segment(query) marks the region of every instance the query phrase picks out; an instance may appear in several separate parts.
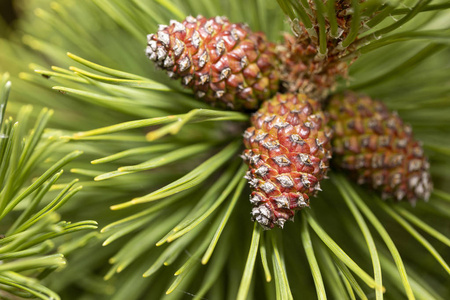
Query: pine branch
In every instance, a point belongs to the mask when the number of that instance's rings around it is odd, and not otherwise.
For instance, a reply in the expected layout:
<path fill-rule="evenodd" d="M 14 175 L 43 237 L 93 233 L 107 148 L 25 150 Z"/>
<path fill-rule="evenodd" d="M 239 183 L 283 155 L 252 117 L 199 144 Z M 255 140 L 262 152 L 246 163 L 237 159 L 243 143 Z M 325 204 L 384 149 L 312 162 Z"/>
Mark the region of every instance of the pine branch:
<path fill-rule="evenodd" d="M 0 109 L 3 123 L 0 135 L 0 201 L 3 232 L 9 233 L 0 242 L 0 258 L 4 263 L 0 275 L 1 294 L 59 299 L 50 287 L 69 300 L 74 287 L 82 297 L 139 299 L 143 296 L 158 299 L 170 291 L 170 298 L 183 298 L 185 292 L 194 294 L 194 298 L 220 298 L 225 292 L 232 297 L 248 298 L 331 297 L 339 299 L 445 298 L 448 278 L 448 263 L 445 254 L 449 245 L 445 230 L 448 220 L 449 144 L 445 141 L 448 115 L 448 21 L 447 4 L 415 1 L 407 9 L 398 2 L 364 1 L 313 1 L 279 0 L 279 6 L 270 0 L 240 1 L 162 1 L 80 0 L 75 7 L 63 1 L 36 1 L 20 2 L 25 15 L 9 40 L 0 40 L 0 66 L 8 69 L 17 87 L 8 106 L 18 123 L 3 118 L 5 105 Z M 370 193 L 348 183 L 341 174 L 331 173 L 332 181 L 324 183 L 319 197 L 311 200 L 311 210 L 298 216 L 295 223 L 268 233 L 253 225 L 249 216 L 248 191 L 242 178 L 246 169 L 238 157 L 242 142 L 242 133 L 249 119 L 248 114 L 215 109 L 195 99 L 193 94 L 152 66 L 144 54 L 146 34 L 157 31 L 158 25 L 198 14 L 207 16 L 226 15 L 234 22 L 247 22 L 253 30 L 263 30 L 271 40 L 279 39 L 281 30 L 305 35 L 317 49 L 316 62 L 325 62 L 331 57 L 349 61 L 359 58 L 350 68 L 349 79 L 341 81 L 340 89 L 356 88 L 382 99 L 412 124 L 430 156 L 432 174 L 437 189 L 428 204 L 418 203 L 415 209 L 399 204 L 384 204 Z M 65 219 L 98 221 L 103 226 L 102 233 L 78 234 L 74 231 L 96 228 L 93 221 L 60 222 L 59 213 Z M 56 114 L 51 118 L 49 109 L 39 114 L 22 103 L 53 108 Z M 5 104 L 9 89 L 4 76 L 0 104 Z M 66 263 L 55 251 L 68 257 L 69 263 L 60 273 L 52 272 Z M 28 134 L 27 120 L 37 117 L 33 132 Z M 68 240 L 57 238 L 66 233 L 70 234 Z M 33 278 L 45 277 L 41 284 Z M 43 130 L 49 125 L 57 129 Z M 60 173 L 63 167 L 71 172 Z"/>
<path fill-rule="evenodd" d="M 34 126 L 30 131 L 27 122 L 32 110 L 31 106 L 25 106 L 19 113 L 15 122 L 10 118 L 5 118 L 5 108 L 11 86 L 7 73 L 2 77 L 0 89 L 0 102 L 2 106 L 0 113 L 1 124 L 0 155 L 0 172 L 1 176 L 0 203 L 1 207 L 0 222 L 5 233 L 0 241 L 0 259 L 2 263 L 0 269 L 0 280 L 2 287 L 2 297 L 8 297 L 12 295 L 23 297 L 38 297 L 42 299 L 60 299 L 59 296 L 35 279 L 45 274 L 64 267 L 67 262 L 62 254 L 49 254 L 55 252 L 55 241 L 57 237 L 75 232 L 96 229 L 98 224 L 94 221 L 84 221 L 73 223 L 61 221 L 56 211 L 82 188 L 74 188 L 75 180 L 65 186 L 53 200 L 49 192 L 61 176 L 63 167 L 82 153 L 73 152 L 50 167 L 39 177 L 30 184 L 30 178 L 52 153 L 41 148 L 51 149 L 59 143 L 51 137 L 43 137 L 43 133 L 52 111 L 43 109 Z"/>

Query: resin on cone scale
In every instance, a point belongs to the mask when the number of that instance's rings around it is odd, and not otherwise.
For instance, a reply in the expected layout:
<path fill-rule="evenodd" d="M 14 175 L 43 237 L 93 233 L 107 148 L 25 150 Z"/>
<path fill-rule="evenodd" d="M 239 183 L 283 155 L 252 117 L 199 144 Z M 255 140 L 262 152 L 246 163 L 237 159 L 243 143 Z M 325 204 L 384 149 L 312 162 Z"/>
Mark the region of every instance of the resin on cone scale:
<path fill-rule="evenodd" d="M 168 75 L 173 78 L 181 78 L 181 83 L 193 90 L 196 97 L 215 106 L 240 111 L 249 111 L 258 109 L 261 102 L 269 98 L 279 90 L 279 83 L 278 59 L 274 51 L 275 44 L 268 42 L 264 34 L 252 32 L 247 25 L 230 23 L 226 17 L 217 17 L 208 19 L 202 16 L 196 18 L 189 16 L 183 22 L 171 21 L 169 26 L 161 25 L 157 33 L 148 35 L 146 54 L 148 58 L 167 71 Z"/>
<path fill-rule="evenodd" d="M 396 113 L 391 113 L 382 102 L 374 100 L 369 97 L 347 92 L 349 93 L 333 96 L 331 99 L 327 109 L 330 115 L 330 123 L 334 130 L 334 137 L 332 141 L 333 151 L 333 163 L 344 169 L 348 170 L 358 183 L 368 185 L 374 189 L 380 191 L 383 198 L 393 198 L 399 201 L 406 200 L 414 204 L 417 199 L 428 200 L 432 189 L 432 184 L 429 172 L 429 163 L 420 142 L 414 139 L 411 127 L 405 124 Z"/>
<path fill-rule="evenodd" d="M 271 229 L 276 225 L 282 228 L 287 220 L 293 220 L 295 211 L 309 206 L 309 197 L 320 190 L 320 182 L 326 175 L 328 168 L 328 161 L 331 156 L 331 130 L 326 125 L 329 119 L 321 109 L 320 103 L 307 97 L 303 94 L 278 94 L 270 100 L 265 102 L 262 106 L 251 118 L 252 127 L 248 128 L 244 134 L 244 143 L 247 149 L 243 153 L 242 157 L 249 167 L 246 177 L 252 190 L 250 201 L 253 206 L 251 214 L 253 220 L 257 221 L 264 229 Z"/>

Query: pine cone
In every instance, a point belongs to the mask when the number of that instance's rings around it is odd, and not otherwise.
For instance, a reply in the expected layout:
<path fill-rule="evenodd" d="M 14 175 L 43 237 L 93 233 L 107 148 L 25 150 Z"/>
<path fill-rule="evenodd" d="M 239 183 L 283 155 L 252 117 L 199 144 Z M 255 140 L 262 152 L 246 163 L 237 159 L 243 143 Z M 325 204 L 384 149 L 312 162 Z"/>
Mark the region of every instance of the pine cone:
<path fill-rule="evenodd" d="M 247 129 L 244 134 L 244 143 L 247 149 L 243 152 L 243 159 L 249 166 L 249 170 L 246 176 L 252 189 L 250 201 L 253 205 L 252 216 L 264 229 L 272 229 L 275 224 L 282 228 L 286 220 L 293 220 L 295 211 L 309 206 L 309 196 L 313 195 L 320 190 L 320 181 L 325 177 L 328 167 L 328 161 L 331 156 L 331 130 L 326 125 L 329 119 L 321 109 L 319 102 L 309 99 L 305 94 L 277 94 L 274 98 L 263 103 L 262 107 L 251 118 L 253 126 Z"/>
<path fill-rule="evenodd" d="M 319 53 L 318 46 L 313 43 L 306 33 L 299 37 L 295 37 L 285 33 L 283 44 L 278 45 L 277 50 L 281 63 L 280 66 L 280 77 L 282 84 L 282 91 L 293 93 L 303 93 L 315 99 L 322 100 L 326 99 L 330 91 L 334 89 L 338 77 L 347 77 L 349 63 L 340 61 L 340 55 L 330 55 L 327 57 L 319 57 Z"/>
<path fill-rule="evenodd" d="M 256 110 L 262 101 L 271 97 L 279 89 L 279 77 L 277 56 L 274 51 L 275 45 L 267 41 L 264 33 L 253 33 L 245 24 L 233 24 L 223 17 L 218 17 L 207 19 L 202 16 L 196 18 L 189 16 L 183 22 L 171 21 L 170 26 L 160 25 L 158 33 L 148 35 L 148 41 L 146 51 L 147 56 L 159 66 L 167 71 L 169 76 L 173 78 L 181 77 L 182 84 L 193 89 L 196 97 L 216 106 L 236 110 Z"/>
<path fill-rule="evenodd" d="M 334 129 L 334 138 L 332 142 L 334 158 L 333 162 L 342 168 L 350 171 L 359 184 L 366 184 L 377 190 L 381 191 L 383 198 L 394 198 L 399 201 L 405 199 L 414 204 L 418 198 L 428 200 L 432 189 L 432 184 L 429 172 L 429 164 L 420 143 L 413 138 L 411 126 L 405 125 L 396 113 L 390 113 L 383 103 L 373 100 L 366 96 L 361 96 L 351 93 L 334 96 L 329 103 L 328 110 L 330 114 L 331 124 Z"/>
<path fill-rule="evenodd" d="M 315 1 L 309 1 L 308 16 L 311 22 L 311 27 L 307 28 L 302 22 L 297 19 L 291 20 L 291 26 L 294 36 L 285 33 L 284 42 L 277 46 L 277 52 L 281 62 L 281 71 L 282 91 L 293 93 L 304 93 L 313 98 L 319 100 L 325 100 L 328 95 L 335 87 L 338 77 L 347 78 L 349 65 L 357 58 L 357 53 L 354 52 L 355 45 L 347 45 L 345 48 L 342 43 L 347 38 L 350 33 L 350 26 L 352 18 L 352 8 L 351 1 L 347 0 L 335 0 L 334 5 L 336 28 L 334 33 L 329 21 L 329 17 L 323 19 L 325 32 L 320 33 L 320 22 L 319 18 L 323 17 L 318 11 Z M 323 52 L 320 51 L 320 44 L 319 37 L 324 33 L 325 48 Z M 342 57 L 352 54 L 353 59 L 344 61 Z"/>

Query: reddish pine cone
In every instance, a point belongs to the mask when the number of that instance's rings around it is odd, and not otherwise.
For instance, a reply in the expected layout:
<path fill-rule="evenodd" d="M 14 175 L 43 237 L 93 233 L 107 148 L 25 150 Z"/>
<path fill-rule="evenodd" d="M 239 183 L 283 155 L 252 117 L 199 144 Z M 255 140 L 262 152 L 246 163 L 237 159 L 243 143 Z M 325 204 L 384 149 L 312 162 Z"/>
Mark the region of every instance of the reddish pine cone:
<path fill-rule="evenodd" d="M 332 98 L 329 104 L 328 110 L 330 114 L 331 124 L 334 129 L 334 138 L 332 142 L 334 155 L 333 162 L 344 169 L 350 170 L 353 176 L 357 178 L 358 184 L 366 184 L 377 190 L 381 191 L 383 198 L 395 198 L 399 201 L 405 199 L 414 204 L 418 198 L 428 200 L 432 189 L 432 184 L 429 172 L 429 164 L 420 143 L 413 138 L 411 126 L 405 125 L 396 113 L 390 113 L 384 104 L 365 96 L 359 96 L 352 93 L 348 93 L 344 95 L 337 95 Z"/>
<path fill-rule="evenodd" d="M 275 45 L 267 41 L 264 33 L 253 33 L 245 24 L 233 24 L 223 17 L 218 17 L 207 19 L 202 16 L 196 18 L 189 16 L 183 22 L 171 21 L 170 26 L 160 25 L 158 33 L 148 35 L 148 41 L 146 51 L 147 56 L 159 66 L 167 71 L 169 76 L 173 78 L 181 77 L 182 84 L 193 89 L 196 97 L 216 106 L 236 110 L 256 110 L 262 101 L 271 97 L 278 89 L 279 77 L 277 57 L 274 52 Z"/>
<path fill-rule="evenodd" d="M 253 206 L 252 213 L 252 219 L 257 221 L 264 229 L 270 229 L 277 225 L 282 228 L 286 220 L 293 220 L 295 211 L 309 206 L 309 197 L 320 190 L 320 181 L 325 177 L 328 167 L 328 161 L 331 156 L 331 130 L 326 125 L 329 119 L 321 109 L 319 102 L 309 99 L 305 94 L 277 94 L 274 98 L 263 103 L 262 107 L 251 117 L 252 126 L 244 132 L 244 143 L 247 149 L 243 152 L 243 159 L 249 166 L 249 170 L 246 176 L 252 189 L 250 200 Z"/>

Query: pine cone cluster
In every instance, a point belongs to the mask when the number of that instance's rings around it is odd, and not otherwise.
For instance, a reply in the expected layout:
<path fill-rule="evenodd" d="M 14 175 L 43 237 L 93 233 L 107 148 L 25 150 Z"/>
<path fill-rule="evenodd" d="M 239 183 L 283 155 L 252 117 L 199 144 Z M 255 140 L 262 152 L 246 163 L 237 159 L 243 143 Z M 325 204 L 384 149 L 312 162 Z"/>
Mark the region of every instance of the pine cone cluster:
<path fill-rule="evenodd" d="M 320 43 L 318 20 L 309 28 L 297 20 L 292 21 L 291 25 L 294 35 L 285 34 L 283 43 L 276 45 L 268 41 L 264 34 L 252 32 L 247 25 L 230 23 L 225 17 L 206 18 L 189 16 L 183 22 L 171 21 L 169 26 L 161 25 L 157 33 L 148 35 L 146 55 L 173 78 L 180 78 L 183 85 L 192 89 L 196 97 L 221 108 L 243 111 L 256 111 L 251 118 L 251 126 L 244 133 L 245 149 L 242 156 L 249 168 L 246 177 L 252 190 L 250 197 L 252 219 L 266 229 L 283 226 L 287 220 L 293 220 L 296 211 L 309 206 L 309 199 L 320 190 L 320 181 L 325 178 L 333 153 L 333 165 L 346 171 L 360 183 L 381 192 L 382 197 L 408 201 L 414 204 L 417 199 L 428 199 L 432 189 L 429 164 L 420 143 L 413 138 L 411 127 L 405 125 L 397 114 L 389 112 L 382 103 L 350 92 L 329 97 L 336 83 L 337 77 L 347 77 L 349 63 L 342 60 L 353 48 L 342 46 L 351 34 L 351 5 L 349 0 L 336 0 L 335 5 L 337 27 L 330 24 L 325 19 L 325 37 Z M 311 18 L 318 18 L 315 4 L 310 2 Z"/>
<path fill-rule="evenodd" d="M 271 97 L 279 89 L 279 78 L 278 63 L 274 44 L 267 41 L 264 33 L 253 33 L 247 25 L 230 23 L 226 17 L 217 17 L 208 19 L 202 16 L 196 18 L 189 16 L 183 22 L 171 21 L 169 26 L 161 25 L 157 33 L 148 35 L 146 53 L 149 59 L 153 60 L 158 66 L 166 70 L 171 78 L 181 78 L 182 84 L 192 89 L 196 97 L 218 107 L 244 111 L 257 109 L 261 102 Z"/>

